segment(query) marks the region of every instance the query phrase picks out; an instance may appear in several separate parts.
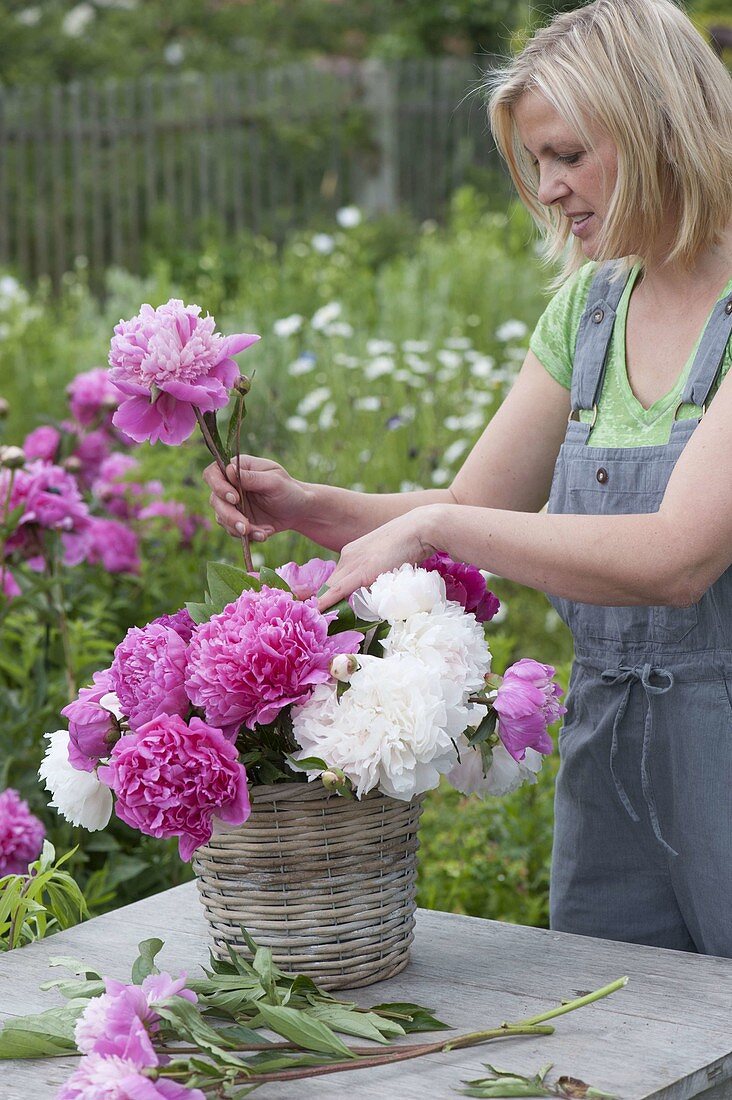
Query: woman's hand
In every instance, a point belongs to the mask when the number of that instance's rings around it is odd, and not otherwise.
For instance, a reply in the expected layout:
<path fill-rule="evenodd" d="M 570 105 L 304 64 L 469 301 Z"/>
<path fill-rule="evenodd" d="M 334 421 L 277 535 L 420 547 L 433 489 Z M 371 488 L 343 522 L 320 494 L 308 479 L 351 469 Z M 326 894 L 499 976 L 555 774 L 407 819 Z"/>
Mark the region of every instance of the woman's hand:
<path fill-rule="evenodd" d="M 322 612 L 348 596 L 361 587 L 370 585 L 380 574 L 395 568 L 406 562 L 418 564 L 432 555 L 438 548 L 441 510 L 441 505 L 428 505 L 416 508 L 386 523 L 343 547 L 337 566 L 329 580 L 327 591 L 319 598 L 319 607 Z"/>
<path fill-rule="evenodd" d="M 248 536 L 256 541 L 263 541 L 274 533 L 289 529 L 296 529 L 297 523 L 308 507 L 309 498 L 306 486 L 292 477 L 278 464 L 273 461 L 249 455 L 239 455 L 234 458 L 227 468 L 225 478 L 214 462 L 204 470 L 203 478 L 211 490 L 210 499 L 218 523 L 233 537 Z M 244 514 L 238 508 L 239 495 L 237 491 L 239 472 L 244 496 Z"/>

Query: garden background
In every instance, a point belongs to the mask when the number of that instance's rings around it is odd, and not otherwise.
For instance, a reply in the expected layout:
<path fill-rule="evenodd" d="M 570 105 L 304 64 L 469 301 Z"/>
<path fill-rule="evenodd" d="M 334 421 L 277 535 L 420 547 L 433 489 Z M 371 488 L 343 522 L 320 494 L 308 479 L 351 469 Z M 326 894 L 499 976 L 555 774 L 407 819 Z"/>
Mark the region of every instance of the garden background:
<path fill-rule="evenodd" d="M 174 295 L 215 314 L 220 330 L 262 334 L 242 368 L 254 376 L 241 448 L 280 460 L 294 475 L 376 492 L 447 484 L 512 382 L 543 304 L 549 274 L 539 261 L 530 221 L 514 203 L 488 138 L 479 77 L 494 55 L 509 52 L 555 10 L 512 0 L 164 0 L 48 1 L 37 5 L 3 2 L 0 11 L 0 443 L 20 444 L 40 425 L 62 429 L 68 410 L 66 387 L 79 374 L 104 365 L 114 323 Z M 79 846 L 67 865 L 96 914 L 189 878 L 174 844 L 140 836 L 115 818 L 102 834 L 74 829 L 49 810 L 36 776 L 46 733 L 60 726 L 59 711 L 98 668 L 106 667 L 124 631 L 199 598 L 207 559 L 237 560 L 238 548 L 212 524 L 200 474 L 209 457 L 193 440 L 182 448 L 135 446 L 127 474 L 85 486 L 97 513 L 116 516 L 134 535 L 138 548 L 121 570 L 104 560 L 61 568 L 52 576 L 18 572 L 21 595 L 0 603 L 0 788 L 17 788 L 43 821 L 58 854 Z M 446 788 L 428 794 L 423 822 L 418 904 L 537 926 L 546 924 L 555 759 L 546 765 L 537 783 L 501 800 L 469 800 Z M 504 604 L 491 636 L 496 672 L 526 654 L 555 666 L 565 686 L 571 657 L 571 638 L 543 595 L 496 578 L 490 583 Z M 259 565 L 305 560 L 314 549 L 297 536 L 280 535 L 256 551 Z M 725 3 L 697 0 L 688 9 L 702 30 L 724 24 Z M 74 463 L 82 435 L 65 434 L 69 470 Z"/>

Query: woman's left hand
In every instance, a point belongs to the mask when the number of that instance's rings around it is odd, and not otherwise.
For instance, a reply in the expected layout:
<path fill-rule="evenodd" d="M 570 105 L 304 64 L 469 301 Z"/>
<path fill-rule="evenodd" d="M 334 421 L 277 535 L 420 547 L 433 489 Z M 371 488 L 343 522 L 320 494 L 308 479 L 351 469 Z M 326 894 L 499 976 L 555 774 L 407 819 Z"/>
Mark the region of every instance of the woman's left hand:
<path fill-rule="evenodd" d="M 428 505 L 416 508 L 390 521 L 343 547 L 337 566 L 329 580 L 327 590 L 319 599 L 318 608 L 323 611 L 349 596 L 359 588 L 370 585 L 380 574 L 391 570 L 407 562 L 417 564 L 431 556 L 438 548 L 433 541 L 438 525 L 438 506 Z"/>

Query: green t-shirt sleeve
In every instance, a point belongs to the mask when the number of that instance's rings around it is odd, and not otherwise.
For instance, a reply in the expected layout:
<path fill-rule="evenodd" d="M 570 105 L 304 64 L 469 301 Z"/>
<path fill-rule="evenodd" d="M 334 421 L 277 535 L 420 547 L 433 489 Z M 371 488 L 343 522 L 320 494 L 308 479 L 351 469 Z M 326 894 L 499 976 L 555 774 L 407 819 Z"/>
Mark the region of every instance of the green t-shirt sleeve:
<path fill-rule="evenodd" d="M 552 377 L 567 389 L 571 389 L 573 362 L 578 329 L 597 264 L 590 262 L 573 274 L 550 301 L 538 322 L 530 339 L 530 349 Z"/>

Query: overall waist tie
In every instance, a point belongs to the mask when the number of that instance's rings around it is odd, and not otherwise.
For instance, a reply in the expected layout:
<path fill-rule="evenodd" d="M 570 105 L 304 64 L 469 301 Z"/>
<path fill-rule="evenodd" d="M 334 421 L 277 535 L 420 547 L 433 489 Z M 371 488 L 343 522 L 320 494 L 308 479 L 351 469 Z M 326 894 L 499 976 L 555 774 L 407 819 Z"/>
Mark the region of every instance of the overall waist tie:
<path fill-rule="evenodd" d="M 638 666 L 620 666 L 602 671 L 601 678 L 604 683 L 613 684 L 626 682 L 627 686 L 614 720 L 610 756 L 610 771 L 619 797 L 626 811 L 635 823 L 640 820 L 615 770 L 615 760 L 618 750 L 618 730 L 628 704 L 633 682 L 640 682 L 646 695 L 646 710 L 641 759 L 641 777 L 643 793 L 655 837 L 665 850 L 673 856 L 679 855 L 665 840 L 661 832 L 656 805 L 649 774 L 648 763 L 652 732 L 652 715 L 651 694 L 665 694 L 674 685 L 674 676 L 669 670 L 646 663 Z M 666 678 L 667 684 L 660 686 L 650 684 L 651 675 Z"/>

